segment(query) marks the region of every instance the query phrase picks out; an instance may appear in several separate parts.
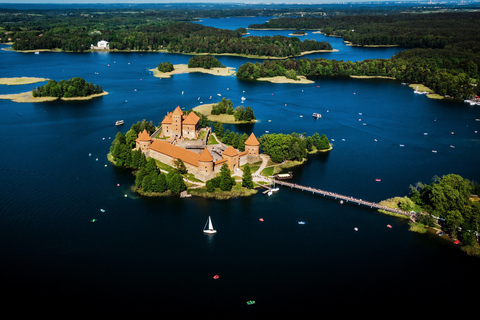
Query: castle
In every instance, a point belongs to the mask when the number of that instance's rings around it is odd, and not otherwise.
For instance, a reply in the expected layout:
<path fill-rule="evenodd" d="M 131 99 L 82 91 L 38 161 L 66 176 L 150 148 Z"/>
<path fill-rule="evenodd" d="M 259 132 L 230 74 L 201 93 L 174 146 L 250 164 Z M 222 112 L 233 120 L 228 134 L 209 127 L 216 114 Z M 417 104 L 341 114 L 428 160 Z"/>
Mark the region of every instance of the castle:
<path fill-rule="evenodd" d="M 180 138 L 195 139 L 198 137 L 199 129 L 199 122 L 200 118 L 193 112 L 191 112 L 187 115 L 184 115 L 183 111 L 178 107 L 172 112 L 167 113 L 165 117 L 162 122 L 162 130 L 161 137 L 171 137 Z"/>
<path fill-rule="evenodd" d="M 176 138 L 189 138 L 198 137 L 198 122 L 199 118 L 192 112 L 185 116 L 178 106 L 172 113 L 168 113 L 162 123 L 162 132 L 159 137 L 172 137 L 175 139 L 155 139 L 150 136 L 146 130 L 140 133 L 136 141 L 136 149 L 140 148 L 147 158 L 150 157 L 168 165 L 173 166 L 176 159 L 181 159 L 189 172 L 202 181 L 206 181 L 216 176 L 223 164 L 226 163 L 229 169 L 234 172 L 241 166 L 247 163 L 254 163 L 260 161 L 259 148 L 260 144 L 253 132 L 245 142 L 245 151 L 241 152 L 229 146 L 222 151 L 223 147 L 213 146 L 205 146 L 200 153 L 175 145 Z M 215 154 L 212 156 L 211 150 Z"/>

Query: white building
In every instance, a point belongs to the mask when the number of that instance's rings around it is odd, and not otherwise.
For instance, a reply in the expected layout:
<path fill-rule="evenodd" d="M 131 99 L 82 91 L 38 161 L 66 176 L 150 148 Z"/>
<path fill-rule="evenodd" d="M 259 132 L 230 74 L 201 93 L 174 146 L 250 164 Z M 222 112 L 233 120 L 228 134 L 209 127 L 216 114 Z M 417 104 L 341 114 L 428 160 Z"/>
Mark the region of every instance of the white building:
<path fill-rule="evenodd" d="M 105 49 L 109 49 L 109 42 L 104 40 L 100 40 L 102 41 L 98 41 L 97 45 L 95 47 L 92 43 L 91 45 L 91 49 L 101 50 Z"/>

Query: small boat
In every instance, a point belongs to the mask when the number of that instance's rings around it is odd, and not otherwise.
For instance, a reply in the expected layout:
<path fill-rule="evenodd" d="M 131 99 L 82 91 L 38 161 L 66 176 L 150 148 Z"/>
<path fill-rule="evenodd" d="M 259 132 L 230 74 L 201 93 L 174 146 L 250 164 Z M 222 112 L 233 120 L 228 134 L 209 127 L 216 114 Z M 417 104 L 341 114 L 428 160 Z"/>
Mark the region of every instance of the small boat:
<path fill-rule="evenodd" d="M 272 190 L 269 190 L 267 194 L 269 195 L 267 196 L 271 196 L 273 194 Z"/>
<path fill-rule="evenodd" d="M 92 219 L 91 222 L 93 223 L 97 221 L 96 219 Z"/>
<path fill-rule="evenodd" d="M 321 114 L 317 113 L 313 113 L 312 115 L 313 117 L 318 119 L 322 117 Z"/>
<path fill-rule="evenodd" d="M 382 180 L 380 179 L 375 179 L 376 182 L 380 182 Z"/>
<path fill-rule="evenodd" d="M 124 124 L 124 120 L 117 120 L 115 123 L 115 125 L 120 126 L 118 125 L 123 125 Z"/>
<path fill-rule="evenodd" d="M 358 228 L 356 227 L 353 229 L 356 231 L 358 231 Z"/>
<path fill-rule="evenodd" d="M 255 304 L 255 301 L 254 300 L 250 300 L 246 302 L 248 304 L 246 305 L 251 305 Z"/>
<path fill-rule="evenodd" d="M 216 279 L 214 280 L 219 279 L 219 275 L 215 275 L 214 277 L 213 275 L 213 279 Z"/>
<path fill-rule="evenodd" d="M 209 234 L 213 234 L 217 232 L 213 227 L 213 225 L 210 216 L 209 216 L 207 221 L 204 227 L 204 228 L 203 232 Z"/>
<path fill-rule="evenodd" d="M 277 187 L 271 189 L 272 192 L 276 192 L 279 191 L 279 188 Z"/>
<path fill-rule="evenodd" d="M 35 51 L 35 54 L 39 54 L 39 51 Z"/>
<path fill-rule="evenodd" d="M 303 225 L 306 223 L 303 221 L 299 221 L 298 224 Z"/>
<path fill-rule="evenodd" d="M 259 221 L 263 222 L 265 220 L 262 218 L 260 218 Z"/>
<path fill-rule="evenodd" d="M 437 151 L 436 150 L 432 150 L 433 153 L 437 153 Z"/>
<path fill-rule="evenodd" d="M 392 228 L 392 227 L 389 223 L 387 226 L 388 228 Z"/>
<path fill-rule="evenodd" d="M 100 209 L 101 212 L 105 212 L 105 209 Z"/>

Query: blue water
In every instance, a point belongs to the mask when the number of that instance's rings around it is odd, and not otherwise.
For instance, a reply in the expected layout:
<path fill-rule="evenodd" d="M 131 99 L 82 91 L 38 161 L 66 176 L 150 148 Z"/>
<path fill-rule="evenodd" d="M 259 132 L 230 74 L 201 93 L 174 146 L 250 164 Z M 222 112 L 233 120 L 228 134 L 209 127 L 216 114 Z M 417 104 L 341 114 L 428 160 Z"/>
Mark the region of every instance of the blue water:
<path fill-rule="evenodd" d="M 60 80 L 78 76 L 103 87 L 110 95 L 85 102 L 17 103 L 0 99 L 0 132 L 3 152 L 0 158 L 0 258 L 2 288 L 10 295 L 3 303 L 14 308 L 28 306 L 35 310 L 54 312 L 61 306 L 84 312 L 174 311 L 178 314 L 197 314 L 208 310 L 216 315 L 306 315 L 312 311 L 337 310 L 359 312 L 382 305 L 398 312 L 419 304 L 429 309 L 447 301 L 449 307 L 466 307 L 476 297 L 465 293 L 478 286 L 479 259 L 466 256 L 457 247 L 434 236 L 410 233 L 406 222 L 368 209 L 285 188 L 270 197 L 260 194 L 248 198 L 219 201 L 194 198 L 141 198 L 128 189 L 134 180 L 129 171 L 112 167 L 105 158 L 117 130 L 114 124 L 117 119 L 125 119 L 124 131 L 139 120 L 146 119 L 158 124 L 166 113 L 178 105 L 186 109 L 220 100 L 219 93 L 239 105 L 243 95 L 260 121 L 250 126 L 231 126 L 227 128 L 260 136 L 266 132 L 325 133 L 335 146 L 330 153 L 310 156 L 304 165 L 293 170 L 294 182 L 374 201 L 407 194 L 409 185 L 420 181 L 429 183 L 434 175 L 455 173 L 479 182 L 479 149 L 480 109 L 463 103 L 433 100 L 414 94 L 412 90 L 396 81 L 322 78 L 310 85 L 258 83 L 202 74 L 176 75 L 169 79 L 154 78 L 149 70 L 160 62 L 187 63 L 190 56 L 158 53 L 49 53 L 31 54 L 0 51 L 0 71 L 3 77 L 32 76 Z M 333 38 L 326 38 L 340 50 L 326 56 L 337 59 L 361 59 L 393 55 L 395 50 L 351 48 Z M 0 94 L 28 91 L 38 85 L 0 86 Z M 203 235 L 202 229 L 209 214 L 219 232 L 213 237 Z M 248 60 L 221 56 L 220 60 L 225 65 L 237 68 Z M 219 21 L 237 28 L 243 23 L 238 17 Z M 312 112 L 320 112 L 323 119 L 316 120 L 311 117 Z M 256 305 L 246 306 L 247 300 L 256 300 Z"/>

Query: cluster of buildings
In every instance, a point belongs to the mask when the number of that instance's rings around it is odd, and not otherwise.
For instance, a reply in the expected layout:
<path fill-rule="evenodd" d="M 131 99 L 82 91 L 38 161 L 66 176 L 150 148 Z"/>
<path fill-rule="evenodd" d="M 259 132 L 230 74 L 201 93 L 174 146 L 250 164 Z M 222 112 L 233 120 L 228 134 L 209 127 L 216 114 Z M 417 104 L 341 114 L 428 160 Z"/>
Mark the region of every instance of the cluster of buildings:
<path fill-rule="evenodd" d="M 226 163 L 230 170 L 234 172 L 241 166 L 247 163 L 254 163 L 261 160 L 259 153 L 259 142 L 253 133 L 249 137 L 245 143 L 245 151 L 240 152 L 231 146 L 226 147 L 215 145 L 210 147 L 207 143 L 203 144 L 201 149 L 196 148 L 197 152 L 192 149 L 188 148 L 188 141 L 197 139 L 200 133 L 199 122 L 200 118 L 193 112 L 186 114 L 178 107 L 173 112 L 168 112 L 162 123 L 161 132 L 158 139 L 151 136 L 145 130 L 139 134 L 136 140 L 136 149 L 140 148 L 147 158 L 150 157 L 168 165 L 173 166 L 175 159 L 182 159 L 188 171 L 193 174 L 198 179 L 206 181 L 216 176 L 223 164 Z M 205 142 L 208 140 L 209 129 L 205 138 Z"/>

